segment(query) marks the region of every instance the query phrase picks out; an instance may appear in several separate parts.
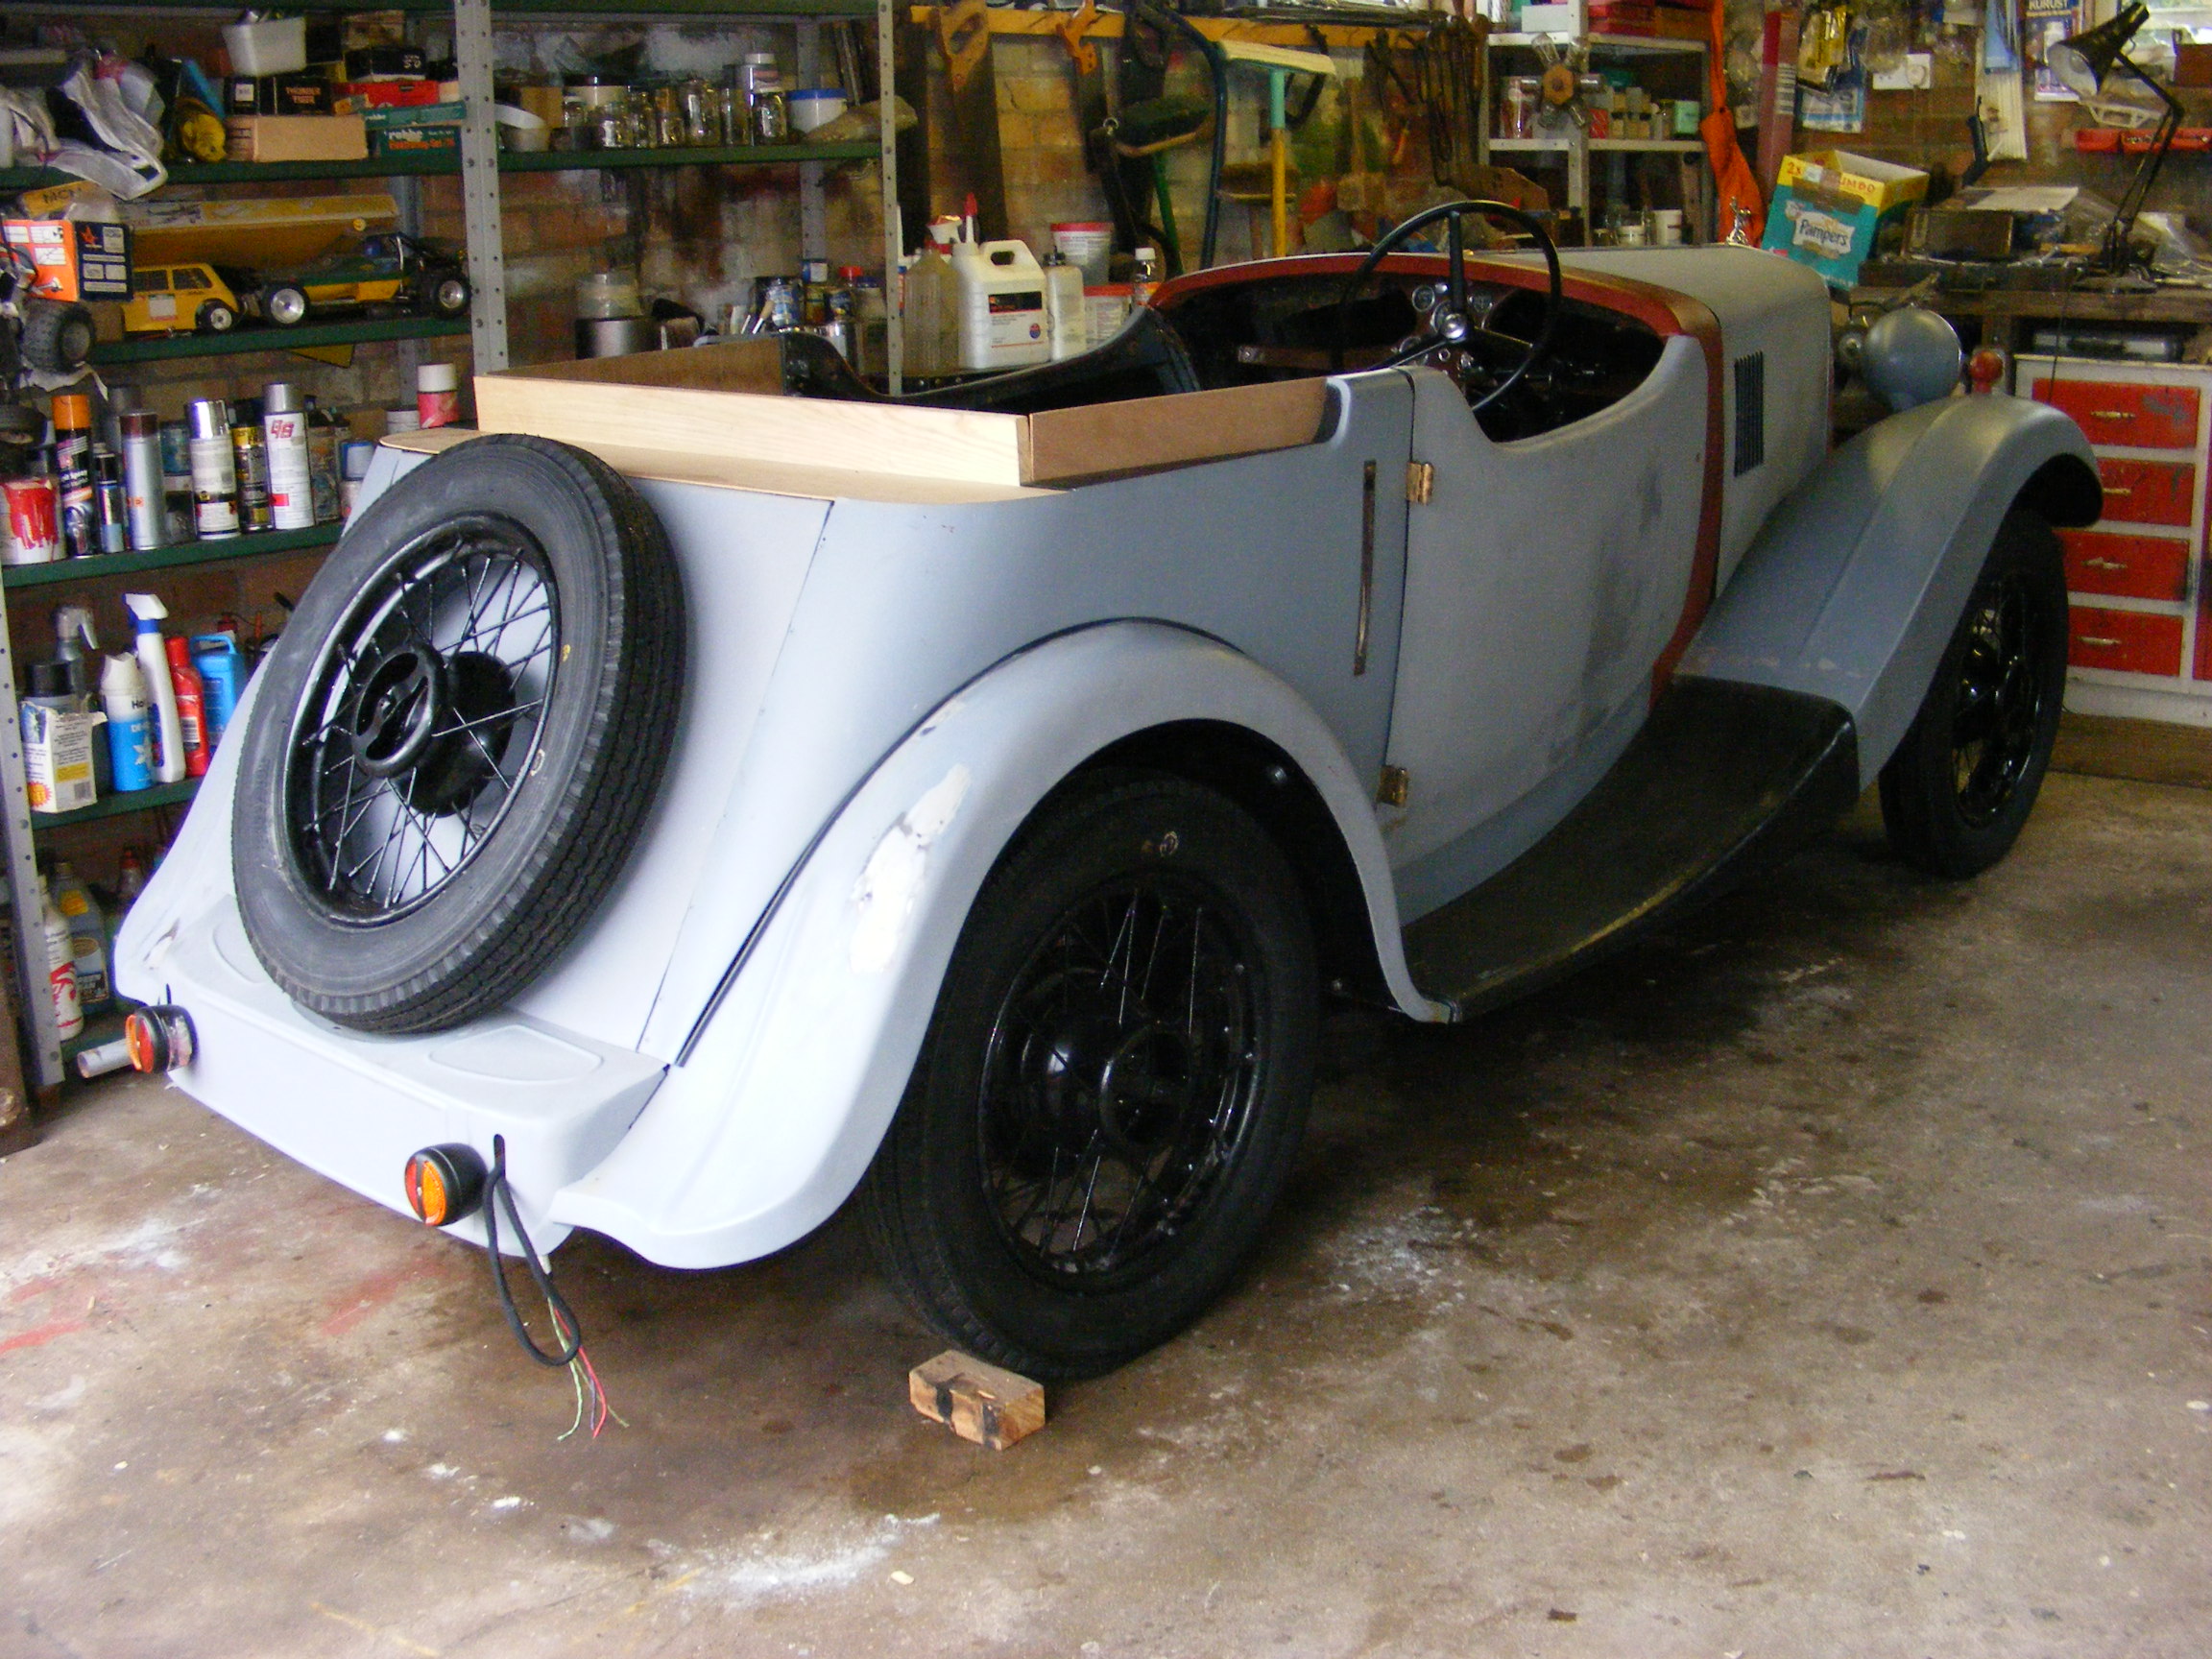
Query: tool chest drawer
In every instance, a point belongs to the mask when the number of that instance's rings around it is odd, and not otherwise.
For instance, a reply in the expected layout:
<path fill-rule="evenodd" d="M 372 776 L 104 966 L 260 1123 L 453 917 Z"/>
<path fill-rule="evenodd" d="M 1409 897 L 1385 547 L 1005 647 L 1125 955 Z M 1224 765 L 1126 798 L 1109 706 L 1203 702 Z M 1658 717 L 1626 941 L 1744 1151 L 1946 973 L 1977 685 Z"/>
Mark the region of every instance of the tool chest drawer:
<path fill-rule="evenodd" d="M 2192 449 L 2196 445 L 2200 393 L 2194 386 L 2039 376 L 2032 380 L 2032 396 L 2064 411 L 2076 421 L 2093 445 L 2146 448 Z"/>
<path fill-rule="evenodd" d="M 2071 591 L 2178 602 L 2188 595 L 2189 542 L 2169 537 L 2109 533 L 2102 529 L 2089 531 L 2062 531 L 2067 585 Z"/>
<path fill-rule="evenodd" d="M 2107 521 L 2189 527 L 2192 523 L 2198 470 L 2192 464 L 2100 456 L 2098 468 L 2104 493 L 2104 514 Z"/>
<path fill-rule="evenodd" d="M 2069 660 L 2074 666 L 2170 677 L 2177 676 L 2182 668 L 2183 618 L 2175 615 L 2074 606 L 2071 611 Z"/>

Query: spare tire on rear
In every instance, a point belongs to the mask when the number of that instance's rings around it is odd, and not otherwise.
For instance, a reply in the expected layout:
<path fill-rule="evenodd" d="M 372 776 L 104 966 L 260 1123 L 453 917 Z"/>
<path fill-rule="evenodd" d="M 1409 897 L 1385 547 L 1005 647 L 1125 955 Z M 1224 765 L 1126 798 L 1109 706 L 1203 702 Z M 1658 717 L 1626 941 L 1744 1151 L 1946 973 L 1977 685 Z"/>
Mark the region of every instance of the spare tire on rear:
<path fill-rule="evenodd" d="M 249 940 L 270 975 L 300 1006 L 355 1030 L 400 1035 L 448 1029 L 508 1000 L 549 965 L 606 897 L 637 840 L 672 747 L 684 669 L 685 629 L 679 574 L 660 523 L 627 482 L 589 454 L 538 438 L 499 435 L 466 441 L 419 467 L 363 509 L 314 580 L 266 663 L 243 741 L 232 817 L 233 881 Z"/>

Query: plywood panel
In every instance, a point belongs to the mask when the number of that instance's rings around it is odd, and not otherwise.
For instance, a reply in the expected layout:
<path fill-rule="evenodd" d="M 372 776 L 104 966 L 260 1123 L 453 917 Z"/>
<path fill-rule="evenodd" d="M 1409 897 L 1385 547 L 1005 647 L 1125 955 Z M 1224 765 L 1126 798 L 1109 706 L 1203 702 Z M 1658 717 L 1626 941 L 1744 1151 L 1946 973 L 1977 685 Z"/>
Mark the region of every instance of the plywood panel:
<path fill-rule="evenodd" d="M 854 470 L 1006 486 L 1023 484 L 1027 426 L 1022 417 L 695 390 L 517 375 L 488 375 L 474 382 L 481 430 L 530 433 L 585 446 L 613 442 L 628 448 L 811 467 L 832 460 Z"/>
<path fill-rule="evenodd" d="M 1088 477 L 1111 476 L 1302 445 L 1317 440 L 1327 405 L 1327 383 L 1317 378 L 1176 395 L 1046 412 L 1030 417 L 1030 467 L 1027 483 L 1062 484 Z"/>
<path fill-rule="evenodd" d="M 679 387 L 775 396 L 781 394 L 781 349 L 775 338 L 763 336 L 686 349 L 539 365 L 502 374 L 506 378 Z"/>

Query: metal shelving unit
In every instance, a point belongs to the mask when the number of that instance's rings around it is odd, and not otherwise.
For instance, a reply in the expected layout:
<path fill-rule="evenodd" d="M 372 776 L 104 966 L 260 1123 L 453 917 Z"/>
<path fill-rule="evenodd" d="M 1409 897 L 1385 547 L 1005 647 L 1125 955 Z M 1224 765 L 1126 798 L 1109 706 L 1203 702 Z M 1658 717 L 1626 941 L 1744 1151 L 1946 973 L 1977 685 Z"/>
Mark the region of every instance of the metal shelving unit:
<path fill-rule="evenodd" d="M 96 367 L 470 334 L 476 372 L 495 372 L 508 364 L 499 181 L 503 174 L 698 166 L 797 166 L 802 255 L 826 252 L 825 168 L 837 163 L 877 159 L 881 166 L 886 275 L 898 259 L 896 144 L 889 82 L 893 61 L 891 0 L 366 0 L 338 9 L 450 14 L 462 95 L 469 108 L 457 152 L 374 156 L 358 161 L 178 165 L 169 179 L 177 186 L 351 179 L 460 177 L 473 304 L 468 320 L 405 317 L 132 340 L 95 347 Z M 798 76 L 804 84 L 820 70 L 822 22 L 875 18 L 882 75 L 878 138 L 855 143 L 543 153 L 500 151 L 492 121 L 493 27 L 499 18 L 533 22 L 611 17 L 643 20 L 782 22 L 796 25 Z M 0 569 L 0 841 L 12 889 L 19 974 L 34 1033 L 34 1073 L 40 1088 L 59 1085 L 66 1059 L 112 1030 L 60 1043 L 45 987 L 40 923 L 36 913 L 36 837 L 54 830 L 134 812 L 186 805 L 197 788 L 196 780 L 108 797 L 78 812 L 34 815 L 29 808 L 6 600 L 9 593 L 83 581 L 322 548 L 338 541 L 340 525 Z M 18 10 L 40 14 L 126 12 L 228 20 L 238 8 L 201 0 L 35 0 Z M 62 182 L 68 176 L 43 167 L 0 168 L 0 194 Z M 901 333 L 895 310 L 888 321 L 895 390 Z"/>
<path fill-rule="evenodd" d="M 1685 170 L 1684 190 L 1687 222 L 1698 226 L 1701 237 L 1711 237 L 1709 173 L 1703 164 L 1704 147 L 1700 139 L 1592 138 L 1579 127 L 1526 138 L 1489 137 L 1496 121 L 1498 75 L 1496 54 L 1518 49 L 1526 53 L 1552 36 L 1499 32 L 1487 36 L 1483 131 L 1479 156 L 1486 162 L 1491 155 L 1564 156 L 1568 185 L 1566 205 L 1590 217 L 1593 203 L 1590 160 L 1593 156 L 1671 155 L 1681 158 Z M 1649 60 L 1693 57 L 1698 60 L 1698 101 L 1702 108 L 1706 95 L 1703 61 L 1710 45 L 1704 40 L 1591 33 L 1579 40 L 1595 60 L 1608 57 Z"/>

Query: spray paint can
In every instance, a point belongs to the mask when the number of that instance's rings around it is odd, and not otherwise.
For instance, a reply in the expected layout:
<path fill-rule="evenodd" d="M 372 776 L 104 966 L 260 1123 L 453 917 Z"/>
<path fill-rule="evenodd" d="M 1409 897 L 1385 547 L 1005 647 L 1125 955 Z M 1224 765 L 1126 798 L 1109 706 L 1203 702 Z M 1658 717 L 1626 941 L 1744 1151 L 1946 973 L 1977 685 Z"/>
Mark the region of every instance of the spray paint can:
<path fill-rule="evenodd" d="M 417 373 L 417 407 L 421 427 L 424 429 L 455 424 L 459 419 L 458 378 L 456 366 L 451 363 L 426 363 L 419 366 Z"/>
<path fill-rule="evenodd" d="M 189 441 L 188 445 L 195 527 L 200 540 L 235 539 L 240 533 L 235 465 L 227 404 L 220 398 L 195 400 L 188 405 Z"/>
<path fill-rule="evenodd" d="M 342 423 L 335 414 L 320 409 L 314 397 L 306 397 L 310 489 L 315 521 L 320 524 L 337 521 L 340 517 L 340 471 L 339 447 L 342 437 Z"/>
<path fill-rule="evenodd" d="M 263 412 L 260 399 L 241 398 L 233 409 L 229 434 L 233 455 L 239 526 L 248 533 L 265 532 L 273 528 L 268 456 L 261 424 Z"/>
<path fill-rule="evenodd" d="M 307 414 L 294 385 L 278 382 L 265 387 L 262 423 L 265 440 L 268 493 L 273 528 L 279 530 L 310 529 L 315 522 Z"/>
<path fill-rule="evenodd" d="M 97 525 L 100 552 L 120 554 L 129 548 L 127 497 L 120 457 L 104 446 L 95 445 L 92 456 L 95 486 Z"/>
<path fill-rule="evenodd" d="M 132 550 L 149 551 L 167 543 L 163 458 L 158 417 L 149 411 L 132 411 L 120 416 L 123 479 L 128 541 Z"/>
<path fill-rule="evenodd" d="M 52 415 L 56 477 L 59 493 L 63 556 L 82 557 L 99 552 L 96 495 L 91 465 L 92 419 L 90 397 L 81 394 L 59 394 L 53 398 Z"/>

